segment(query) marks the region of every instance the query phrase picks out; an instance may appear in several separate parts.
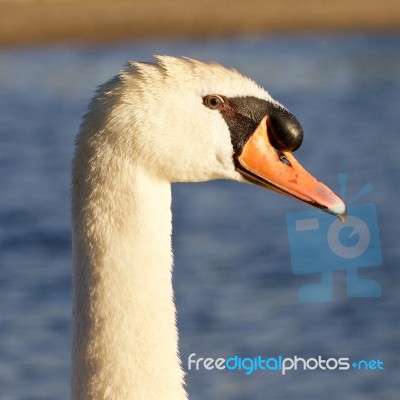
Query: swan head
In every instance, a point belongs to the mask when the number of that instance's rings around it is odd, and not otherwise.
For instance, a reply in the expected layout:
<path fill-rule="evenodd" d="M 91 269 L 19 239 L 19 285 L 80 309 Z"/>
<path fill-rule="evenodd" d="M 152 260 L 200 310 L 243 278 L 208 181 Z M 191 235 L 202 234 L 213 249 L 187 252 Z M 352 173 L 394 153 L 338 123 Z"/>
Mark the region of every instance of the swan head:
<path fill-rule="evenodd" d="M 81 136 L 88 132 L 102 132 L 103 139 L 125 158 L 144 167 L 148 171 L 170 182 L 197 182 L 215 179 L 230 179 L 242 182 L 250 182 L 308 203 L 344 219 L 347 210 L 342 200 L 323 184 L 319 182 L 300 165 L 292 154 L 302 143 L 303 131 L 299 122 L 290 112 L 253 81 L 234 70 L 225 68 L 215 63 L 205 63 L 186 58 L 157 56 L 154 63 L 130 62 L 120 74 L 101 87 L 90 105 L 84 124 L 90 127 L 81 131 Z M 96 123 L 90 116 L 94 113 L 101 116 Z"/>

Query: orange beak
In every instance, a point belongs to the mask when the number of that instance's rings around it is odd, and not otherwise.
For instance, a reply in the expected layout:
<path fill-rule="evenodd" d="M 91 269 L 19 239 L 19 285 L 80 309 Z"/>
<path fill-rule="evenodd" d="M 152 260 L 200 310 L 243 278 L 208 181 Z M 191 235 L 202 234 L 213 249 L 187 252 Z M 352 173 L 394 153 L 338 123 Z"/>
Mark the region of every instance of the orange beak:
<path fill-rule="evenodd" d="M 310 204 L 327 212 L 337 216 L 340 220 L 344 221 L 346 217 L 346 207 L 343 201 L 326 186 L 317 180 L 303 168 L 300 164 L 293 156 L 291 152 L 277 150 L 271 145 L 268 134 L 268 115 L 262 119 L 260 124 L 244 146 L 241 154 L 236 159 L 237 169 L 245 178 L 251 182 L 279 193 L 293 197 Z"/>

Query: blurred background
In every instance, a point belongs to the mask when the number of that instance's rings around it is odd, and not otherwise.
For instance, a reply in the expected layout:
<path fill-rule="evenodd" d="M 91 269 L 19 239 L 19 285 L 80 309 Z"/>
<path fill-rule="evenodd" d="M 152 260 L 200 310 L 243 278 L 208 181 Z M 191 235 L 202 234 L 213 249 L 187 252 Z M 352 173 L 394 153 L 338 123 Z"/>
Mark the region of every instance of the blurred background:
<path fill-rule="evenodd" d="M 286 217 L 290 212 L 309 210 L 307 206 L 256 187 L 221 181 L 199 184 L 175 184 L 173 190 L 175 272 L 174 277 L 183 366 L 192 352 L 199 357 L 261 356 L 338 357 L 384 361 L 384 371 L 293 372 L 283 376 L 278 372 L 256 372 L 248 376 L 242 371 L 187 371 L 187 388 L 191 400 L 210 398 L 217 400 L 338 398 L 396 400 L 399 396 L 400 317 L 399 262 L 400 258 L 398 209 L 400 165 L 398 153 L 400 142 L 400 4 L 397 0 L 275 1 L 266 0 L 228 1 L 132 1 L 0 0 L 0 400 L 66 400 L 70 398 L 71 294 L 70 207 L 69 178 L 73 144 L 83 114 L 96 86 L 117 73 L 126 60 L 151 60 L 152 54 L 164 54 L 216 61 L 239 70 L 256 80 L 296 115 L 303 125 L 306 137 L 297 157 L 303 165 L 334 190 L 339 192 L 338 173 L 348 173 L 346 201 L 353 197 L 369 182 L 374 189 L 353 204 L 374 203 L 377 209 L 383 264 L 362 269 L 359 274 L 381 284 L 381 298 L 347 298 L 345 270 L 333 273 L 333 300 L 329 302 L 299 302 L 298 291 L 303 285 L 320 281 L 320 274 L 297 276 L 292 271 Z"/>

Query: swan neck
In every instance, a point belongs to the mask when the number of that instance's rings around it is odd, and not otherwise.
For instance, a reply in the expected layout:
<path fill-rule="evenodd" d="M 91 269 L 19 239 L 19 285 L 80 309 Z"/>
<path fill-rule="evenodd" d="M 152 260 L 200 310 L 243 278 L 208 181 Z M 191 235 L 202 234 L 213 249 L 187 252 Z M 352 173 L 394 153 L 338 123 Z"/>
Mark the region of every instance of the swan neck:
<path fill-rule="evenodd" d="M 72 186 L 74 295 L 73 354 L 72 392 L 74 400 L 100 400 L 105 399 L 144 400 L 167 399 L 182 400 L 187 398 L 183 386 L 183 375 L 178 354 L 178 342 L 172 284 L 171 225 L 171 189 L 169 183 L 150 175 L 139 166 L 125 162 L 113 156 L 106 160 L 95 157 L 80 156 L 79 148 L 75 157 Z M 84 158 L 89 158 L 85 166 Z"/>

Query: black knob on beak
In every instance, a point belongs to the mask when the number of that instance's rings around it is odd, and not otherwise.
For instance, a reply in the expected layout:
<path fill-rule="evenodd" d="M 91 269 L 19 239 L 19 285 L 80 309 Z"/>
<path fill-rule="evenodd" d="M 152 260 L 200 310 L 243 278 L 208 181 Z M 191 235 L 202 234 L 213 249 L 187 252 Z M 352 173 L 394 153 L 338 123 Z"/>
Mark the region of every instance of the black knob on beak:
<path fill-rule="evenodd" d="M 281 151 L 288 151 L 292 152 L 298 149 L 302 143 L 303 137 L 303 131 L 302 127 L 294 115 L 285 109 L 281 108 L 275 108 L 270 114 L 267 120 L 269 139 L 273 147 Z"/>

